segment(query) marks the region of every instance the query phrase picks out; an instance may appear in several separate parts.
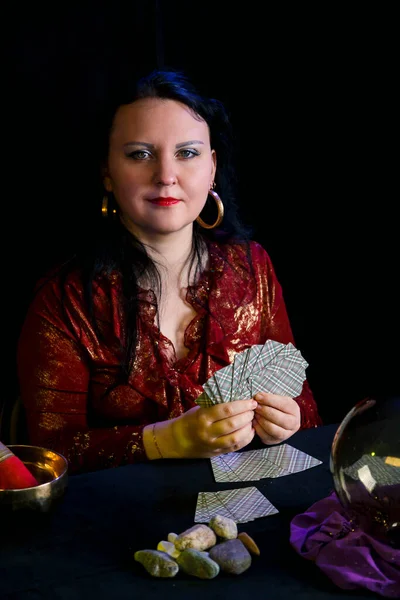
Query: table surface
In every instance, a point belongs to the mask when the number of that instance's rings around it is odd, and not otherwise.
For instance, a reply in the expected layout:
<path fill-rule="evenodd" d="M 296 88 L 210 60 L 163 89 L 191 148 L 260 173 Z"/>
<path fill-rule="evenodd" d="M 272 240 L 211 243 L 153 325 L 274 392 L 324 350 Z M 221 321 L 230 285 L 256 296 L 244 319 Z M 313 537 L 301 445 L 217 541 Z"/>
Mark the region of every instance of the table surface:
<path fill-rule="evenodd" d="M 291 547 L 289 541 L 290 520 L 297 514 L 306 511 L 312 504 L 328 495 L 334 487 L 329 467 L 330 448 L 337 424 L 298 432 L 287 442 L 324 462 L 320 465 L 299 473 L 273 479 L 239 483 L 215 483 L 209 459 L 189 460 L 166 460 L 116 468 L 70 477 L 66 494 L 53 512 L 41 515 L 32 514 L 28 517 L 0 515 L 0 599 L 5 600 L 86 600 L 91 598 L 113 600 L 153 599 L 163 597 L 178 599 L 202 597 L 217 599 L 251 597 L 252 593 L 272 600 L 289 599 L 370 599 L 376 596 L 366 591 L 348 591 L 338 588 L 311 562 L 299 556 Z M 171 532 L 179 533 L 193 525 L 198 492 L 245 487 L 255 485 L 280 512 L 238 526 L 239 531 L 245 531 L 254 538 L 261 551 L 247 571 L 238 576 L 221 573 L 213 580 L 202 580 L 180 572 L 172 579 L 153 579 L 133 557 L 135 550 L 155 547 Z"/>

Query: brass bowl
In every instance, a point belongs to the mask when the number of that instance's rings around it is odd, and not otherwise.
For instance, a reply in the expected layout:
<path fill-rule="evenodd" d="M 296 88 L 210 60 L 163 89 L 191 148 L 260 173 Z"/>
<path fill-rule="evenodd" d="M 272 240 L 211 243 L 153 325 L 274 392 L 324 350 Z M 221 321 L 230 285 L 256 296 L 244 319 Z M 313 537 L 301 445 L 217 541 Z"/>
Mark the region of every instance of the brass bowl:
<path fill-rule="evenodd" d="M 0 512 L 6 511 L 32 510 L 42 512 L 48 512 L 53 505 L 63 496 L 67 485 L 68 475 L 68 463 L 65 457 L 54 451 L 35 446 L 25 445 L 8 445 L 9 449 L 22 461 L 39 483 L 39 485 L 33 487 L 22 489 L 14 489 L 0 490 Z"/>

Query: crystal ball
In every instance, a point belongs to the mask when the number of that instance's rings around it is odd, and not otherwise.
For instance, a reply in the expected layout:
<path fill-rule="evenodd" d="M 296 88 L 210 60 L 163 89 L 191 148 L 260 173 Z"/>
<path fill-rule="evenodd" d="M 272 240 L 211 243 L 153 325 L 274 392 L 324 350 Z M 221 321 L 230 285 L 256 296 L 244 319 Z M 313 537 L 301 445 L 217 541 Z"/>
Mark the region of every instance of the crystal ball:
<path fill-rule="evenodd" d="M 351 520 L 367 533 L 396 547 L 400 547 L 400 397 L 387 396 L 383 397 L 366 398 L 356 404 L 347 414 L 337 429 L 332 444 L 330 458 L 330 469 L 333 479 L 335 491 L 341 503 Z"/>

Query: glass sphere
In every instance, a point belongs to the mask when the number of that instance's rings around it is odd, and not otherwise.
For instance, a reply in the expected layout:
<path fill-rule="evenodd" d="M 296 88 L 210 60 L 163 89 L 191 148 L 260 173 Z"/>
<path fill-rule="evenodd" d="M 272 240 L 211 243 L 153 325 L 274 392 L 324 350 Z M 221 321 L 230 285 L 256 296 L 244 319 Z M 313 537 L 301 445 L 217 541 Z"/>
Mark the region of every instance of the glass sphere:
<path fill-rule="evenodd" d="M 353 521 L 368 534 L 380 538 L 396 547 L 400 547 L 400 397 L 366 398 L 355 405 L 345 417 L 337 430 L 331 447 L 330 466 L 336 493 L 346 512 Z"/>

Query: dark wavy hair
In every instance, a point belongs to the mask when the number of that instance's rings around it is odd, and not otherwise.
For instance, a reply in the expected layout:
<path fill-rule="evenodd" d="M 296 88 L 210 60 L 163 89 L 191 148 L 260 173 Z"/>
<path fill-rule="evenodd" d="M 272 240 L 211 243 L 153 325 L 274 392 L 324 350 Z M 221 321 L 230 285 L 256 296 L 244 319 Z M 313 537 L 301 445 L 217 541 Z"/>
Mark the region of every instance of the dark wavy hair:
<path fill-rule="evenodd" d="M 234 154 L 235 142 L 227 111 L 220 101 L 202 96 L 183 72 L 171 69 L 153 70 L 150 74 L 133 80 L 122 79 L 112 87 L 112 92 L 100 116 L 100 124 L 96 129 L 101 135 L 97 140 L 100 163 L 105 164 L 108 155 L 110 134 L 116 112 L 120 106 L 146 98 L 158 98 L 178 101 L 189 107 L 195 116 L 200 118 L 208 124 L 212 149 L 216 150 L 217 166 L 215 181 L 216 189 L 224 204 L 224 217 L 220 228 L 204 229 L 195 221 L 189 273 L 195 268 L 195 278 L 200 270 L 202 251 L 208 242 L 217 241 L 222 244 L 234 241 L 245 245 L 249 256 L 248 242 L 251 234 L 250 228 L 242 224 L 239 218 L 236 194 L 236 177 L 234 165 Z M 98 332 L 93 312 L 93 284 L 98 276 L 118 272 L 122 277 L 123 296 L 127 335 L 122 352 L 122 373 L 127 377 L 134 359 L 137 336 L 138 279 L 144 275 L 154 291 L 161 297 L 161 279 L 155 262 L 149 257 L 143 244 L 123 226 L 118 218 L 99 218 L 97 222 L 92 224 L 92 235 L 68 264 L 67 271 L 73 266 L 81 268 L 86 298 L 94 327 Z M 201 215 L 206 222 L 212 222 L 216 219 L 215 202 L 209 198 Z M 109 195 L 109 213 L 118 212 L 118 207 L 113 197 Z"/>

